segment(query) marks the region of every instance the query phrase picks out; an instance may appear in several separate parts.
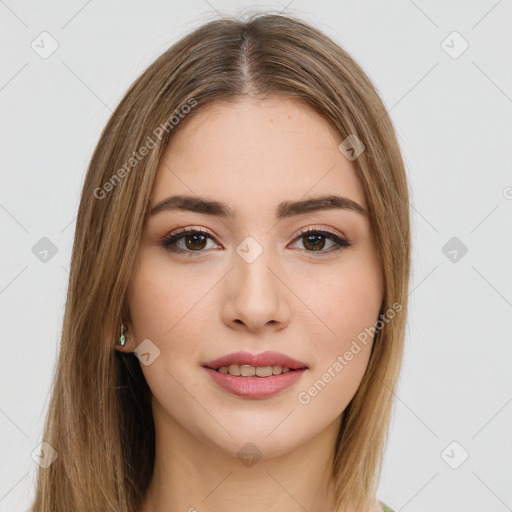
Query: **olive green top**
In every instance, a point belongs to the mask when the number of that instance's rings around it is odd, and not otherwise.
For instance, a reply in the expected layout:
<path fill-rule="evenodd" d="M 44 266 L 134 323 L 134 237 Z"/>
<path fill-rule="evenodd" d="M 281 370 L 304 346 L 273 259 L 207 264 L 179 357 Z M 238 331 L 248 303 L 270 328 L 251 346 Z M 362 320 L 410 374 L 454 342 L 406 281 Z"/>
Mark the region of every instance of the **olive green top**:
<path fill-rule="evenodd" d="M 393 510 L 384 503 L 381 500 L 380 503 L 382 506 L 382 508 L 383 512 L 394 512 Z"/>

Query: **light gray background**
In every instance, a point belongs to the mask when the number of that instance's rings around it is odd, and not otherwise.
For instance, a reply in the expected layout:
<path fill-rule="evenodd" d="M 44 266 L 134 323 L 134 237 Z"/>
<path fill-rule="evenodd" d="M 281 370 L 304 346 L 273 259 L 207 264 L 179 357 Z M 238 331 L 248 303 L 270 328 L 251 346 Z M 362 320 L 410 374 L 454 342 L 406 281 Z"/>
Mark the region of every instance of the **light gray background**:
<path fill-rule="evenodd" d="M 406 352 L 378 496 L 397 511 L 512 511 L 512 345 L 511 341 L 512 277 L 511 211 L 512 207 L 511 139 L 512 87 L 512 10 L 511 1 L 431 2 L 416 0 L 340 2 L 294 0 L 273 4 L 206 0 L 156 2 L 82 0 L 43 2 L 0 0 L 0 65 L 1 151 L 0 226 L 2 234 L 0 288 L 2 368 L 0 375 L 0 511 L 14 512 L 26 509 L 32 499 L 36 465 L 30 455 L 41 441 L 42 426 L 59 339 L 78 200 L 87 164 L 104 124 L 132 81 L 170 44 L 218 12 L 233 14 L 251 5 L 285 9 L 317 25 L 350 52 L 374 82 L 393 118 L 407 165 L 411 189 L 414 248 Z M 43 263 L 31 250 L 43 236 L 54 242 L 59 252 Z M 464 256 L 445 255 L 441 249 L 454 236 L 469 249 Z M 44 60 L 30 45 L 49 50 L 51 41 L 39 35 L 45 30 L 59 43 L 56 51 Z M 453 59 L 465 44 L 455 31 L 470 45 L 464 53 Z M 456 469 L 462 458 L 466 449 L 470 457 Z"/>

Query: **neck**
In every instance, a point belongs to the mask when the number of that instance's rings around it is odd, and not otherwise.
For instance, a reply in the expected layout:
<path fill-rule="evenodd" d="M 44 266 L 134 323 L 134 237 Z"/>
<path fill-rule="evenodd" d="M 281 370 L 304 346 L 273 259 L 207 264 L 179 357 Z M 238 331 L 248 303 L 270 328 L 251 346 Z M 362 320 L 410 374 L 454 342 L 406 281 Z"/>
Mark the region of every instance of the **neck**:
<path fill-rule="evenodd" d="M 245 512 L 257 512 L 264 510 L 271 512 L 286 510 L 290 512 L 318 512 L 333 511 L 333 497 L 329 481 L 335 443 L 341 420 L 341 416 L 306 443 L 287 453 L 273 457 L 268 453 L 259 458 L 256 451 L 247 444 L 246 451 L 248 457 L 242 458 L 228 453 L 209 440 L 195 436 L 172 418 L 153 399 L 153 412 L 155 424 L 155 465 L 152 479 L 139 512 L 209 511 L 238 512 L 242 506 Z M 245 442 L 240 442 L 240 447 L 244 446 Z"/>

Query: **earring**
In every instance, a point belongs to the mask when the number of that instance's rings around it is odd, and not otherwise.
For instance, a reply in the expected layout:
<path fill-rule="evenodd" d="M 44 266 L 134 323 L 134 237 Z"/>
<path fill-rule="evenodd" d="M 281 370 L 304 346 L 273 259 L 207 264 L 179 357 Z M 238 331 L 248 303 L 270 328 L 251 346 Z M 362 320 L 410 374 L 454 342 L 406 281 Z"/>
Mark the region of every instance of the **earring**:
<path fill-rule="evenodd" d="M 126 343 L 127 337 L 125 337 L 125 334 L 127 330 L 126 326 L 122 323 L 121 324 L 121 334 L 117 343 L 119 345 L 122 347 L 124 347 Z"/>

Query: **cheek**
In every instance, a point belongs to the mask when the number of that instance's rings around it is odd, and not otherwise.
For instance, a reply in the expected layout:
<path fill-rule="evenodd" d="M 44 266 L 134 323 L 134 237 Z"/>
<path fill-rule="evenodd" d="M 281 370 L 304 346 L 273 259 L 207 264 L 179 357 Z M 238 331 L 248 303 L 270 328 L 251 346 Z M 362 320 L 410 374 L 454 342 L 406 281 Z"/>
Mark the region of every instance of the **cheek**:
<path fill-rule="evenodd" d="M 181 272 L 172 268 L 168 261 L 159 257 L 151 257 L 148 251 L 140 260 L 133 273 L 127 291 L 128 301 L 135 339 L 137 344 L 149 338 L 159 350 L 159 356 L 149 365 L 140 364 L 148 385 L 155 396 L 164 403 L 172 395 L 174 401 L 166 405 L 173 409 L 186 406 L 187 397 L 179 383 L 185 383 L 188 390 L 192 393 L 196 392 L 194 379 L 190 379 L 191 372 L 198 368 L 205 342 L 215 333 L 208 333 L 207 329 L 214 315 L 213 304 L 208 294 L 215 285 L 216 279 L 211 273 L 200 275 L 196 272 Z"/>
<path fill-rule="evenodd" d="M 346 405 L 356 391 L 366 369 L 372 348 L 374 328 L 378 319 L 383 297 L 378 266 L 373 265 L 373 260 L 366 262 L 362 257 L 359 262 L 351 262 L 342 269 L 338 268 L 323 283 L 314 288 L 317 292 L 307 301 L 315 315 L 322 320 L 322 325 L 313 338 L 316 354 L 308 385 L 318 382 L 317 389 L 312 389 L 309 397 L 316 397 L 315 393 L 323 395 L 317 401 L 326 405 L 331 400 L 340 405 Z"/>
<path fill-rule="evenodd" d="M 143 254 L 139 263 L 134 270 L 128 287 L 127 294 L 130 313 L 137 341 L 146 338 L 155 339 L 159 345 L 169 343 L 177 332 L 193 325 L 190 319 L 197 313 L 201 298 L 205 293 L 205 283 L 170 268 L 169 264 L 161 259 Z"/>
<path fill-rule="evenodd" d="M 297 399 L 301 412 L 309 417 L 323 418 L 323 422 L 333 421 L 349 404 L 356 392 L 367 368 L 373 342 L 372 333 L 379 314 L 382 298 L 381 291 L 373 278 L 353 272 L 342 275 L 331 281 L 329 288 L 319 287 L 317 295 L 311 298 L 318 304 L 315 313 L 323 320 L 324 325 L 312 339 L 315 347 L 315 365 L 310 370 L 309 376 L 298 391 Z"/>
<path fill-rule="evenodd" d="M 314 313 L 324 321 L 325 326 L 328 330 L 329 335 L 324 338 L 326 346 L 339 349 L 343 347 L 346 342 L 356 337 L 361 332 L 374 325 L 377 320 L 382 303 L 383 296 L 378 274 L 374 268 L 365 266 L 359 268 L 355 265 L 343 269 L 339 269 L 326 278 L 323 285 L 315 287 L 316 293 L 310 296 L 310 306 Z"/>

